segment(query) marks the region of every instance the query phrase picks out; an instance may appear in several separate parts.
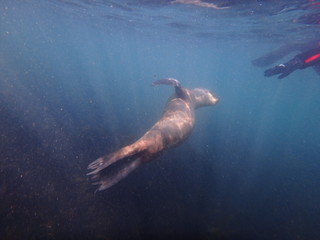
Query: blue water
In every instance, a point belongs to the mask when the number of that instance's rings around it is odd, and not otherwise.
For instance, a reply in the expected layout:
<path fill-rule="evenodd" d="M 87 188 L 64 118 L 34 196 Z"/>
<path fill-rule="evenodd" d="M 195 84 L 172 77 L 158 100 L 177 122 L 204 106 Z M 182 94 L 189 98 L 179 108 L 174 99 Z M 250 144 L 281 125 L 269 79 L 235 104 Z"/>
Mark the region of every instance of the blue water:
<path fill-rule="evenodd" d="M 41 1 L 31 0 L 23 1 L 4 1 L 0 3 L 0 198 L 0 239 L 161 239 L 173 237 L 207 239 L 320 239 L 320 191 L 318 186 L 320 181 L 320 87 L 319 76 L 311 68 L 296 71 L 283 80 L 263 77 L 264 68 L 252 66 L 251 61 L 289 42 L 306 42 L 318 35 L 318 26 L 300 24 L 293 20 L 309 11 L 317 11 L 317 8 L 305 9 L 306 1 L 261 1 L 231 5 L 229 9 L 219 10 L 180 4 L 173 4 L 168 1 L 125 1 L 120 3 L 109 1 Z M 169 86 L 150 87 L 151 82 L 164 77 L 178 78 L 185 88 L 203 87 L 212 90 L 221 100 L 216 106 L 198 109 L 196 127 L 188 140 L 181 145 L 164 153 L 154 161 L 141 167 L 111 189 L 94 194 L 95 189 L 87 175 L 87 165 L 98 157 L 118 149 L 136 140 L 159 119 L 167 100 L 174 91 Z M 292 54 L 281 61 L 289 60 Z"/>

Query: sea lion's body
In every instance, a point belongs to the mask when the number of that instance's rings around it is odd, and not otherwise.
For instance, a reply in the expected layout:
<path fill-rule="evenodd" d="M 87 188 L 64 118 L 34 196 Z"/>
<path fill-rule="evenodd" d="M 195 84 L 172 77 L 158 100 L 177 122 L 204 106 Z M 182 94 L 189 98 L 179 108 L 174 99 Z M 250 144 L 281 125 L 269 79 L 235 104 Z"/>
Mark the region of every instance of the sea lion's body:
<path fill-rule="evenodd" d="M 133 170 L 143 163 L 148 162 L 155 158 L 161 152 L 166 149 L 177 145 L 185 140 L 191 133 L 195 123 L 195 109 L 199 107 L 213 105 L 219 100 L 211 94 L 212 93 L 205 89 L 196 89 L 192 90 L 181 87 L 180 83 L 175 79 L 170 78 L 168 79 L 164 79 L 154 82 L 153 85 L 165 84 L 175 86 L 175 93 L 167 103 L 163 114 L 159 121 L 154 124 L 141 138 L 132 144 L 122 148 L 115 152 L 98 159 L 89 165 L 89 169 L 94 169 L 90 173 L 100 186 L 97 190 L 103 190 L 112 186 L 125 177 Z M 121 160 L 122 163 L 114 173 L 109 175 L 105 172 L 106 168 Z"/>

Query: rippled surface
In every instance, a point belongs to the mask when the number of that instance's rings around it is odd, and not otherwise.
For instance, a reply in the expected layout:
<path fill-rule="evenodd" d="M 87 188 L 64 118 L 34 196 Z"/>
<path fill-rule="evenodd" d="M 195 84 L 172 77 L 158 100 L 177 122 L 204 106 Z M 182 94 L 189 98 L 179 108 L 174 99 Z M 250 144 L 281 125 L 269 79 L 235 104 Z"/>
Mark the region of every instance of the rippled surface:
<path fill-rule="evenodd" d="M 62 9 L 71 14 L 78 14 L 79 17 L 89 20 L 93 20 L 96 24 L 106 25 L 112 28 L 127 28 L 151 34 L 176 34 L 191 37 L 202 37 L 226 40 L 227 39 L 244 39 L 251 38 L 261 41 L 267 40 L 272 41 L 276 39 L 287 40 L 293 39 L 298 40 L 309 38 L 313 38 L 317 35 L 315 25 L 316 21 L 310 20 L 309 14 L 317 13 L 319 9 L 319 1 L 224 1 L 207 1 L 212 4 L 226 8 L 224 9 L 213 9 L 209 7 L 202 7 L 188 2 L 198 2 L 196 1 L 179 1 L 181 2 L 167 0 L 161 1 L 99 1 L 70 1 L 51 1 L 51 4 L 55 6 L 59 11 Z"/>

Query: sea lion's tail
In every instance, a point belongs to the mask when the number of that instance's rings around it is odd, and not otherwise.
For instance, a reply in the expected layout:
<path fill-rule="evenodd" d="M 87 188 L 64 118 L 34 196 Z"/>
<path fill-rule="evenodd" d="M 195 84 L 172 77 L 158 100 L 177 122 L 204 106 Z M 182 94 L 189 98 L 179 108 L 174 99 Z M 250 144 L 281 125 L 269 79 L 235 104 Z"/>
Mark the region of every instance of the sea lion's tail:
<path fill-rule="evenodd" d="M 101 191 L 111 187 L 117 183 L 124 178 L 135 169 L 142 164 L 141 157 L 145 151 L 144 149 L 140 149 L 138 145 L 133 144 L 128 146 L 124 147 L 117 151 L 99 158 L 93 162 L 88 166 L 88 169 L 93 170 L 87 174 L 91 176 L 92 180 L 94 180 L 94 185 L 100 185 L 96 191 Z"/>
<path fill-rule="evenodd" d="M 166 79 L 161 79 L 156 81 L 150 84 L 153 86 L 160 85 L 168 85 L 173 86 L 179 88 L 181 88 L 181 84 L 180 83 L 177 79 L 171 78 L 164 78 Z"/>

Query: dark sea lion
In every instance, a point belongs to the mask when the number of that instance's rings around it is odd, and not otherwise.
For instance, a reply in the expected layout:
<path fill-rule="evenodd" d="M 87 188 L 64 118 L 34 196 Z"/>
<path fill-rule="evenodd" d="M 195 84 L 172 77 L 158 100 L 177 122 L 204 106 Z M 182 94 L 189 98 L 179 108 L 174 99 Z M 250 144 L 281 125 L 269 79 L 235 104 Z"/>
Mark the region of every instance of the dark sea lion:
<path fill-rule="evenodd" d="M 210 106 L 216 104 L 219 99 L 212 94 L 209 90 L 197 88 L 192 90 L 186 88 L 182 88 L 178 80 L 171 78 L 154 81 L 151 85 L 170 85 L 175 87 L 175 93 L 168 101 L 165 107 L 164 113 L 158 122 L 138 140 L 132 144 L 124 147 L 112 153 L 99 158 L 88 166 L 88 169 L 94 170 L 87 174 L 91 175 L 93 180 L 97 182 L 93 183 L 99 185 L 98 191 L 106 189 L 114 185 L 143 163 L 149 162 L 156 157 L 159 153 L 168 148 L 175 146 L 183 141 L 190 135 L 195 123 L 195 109 L 206 106 Z"/>

